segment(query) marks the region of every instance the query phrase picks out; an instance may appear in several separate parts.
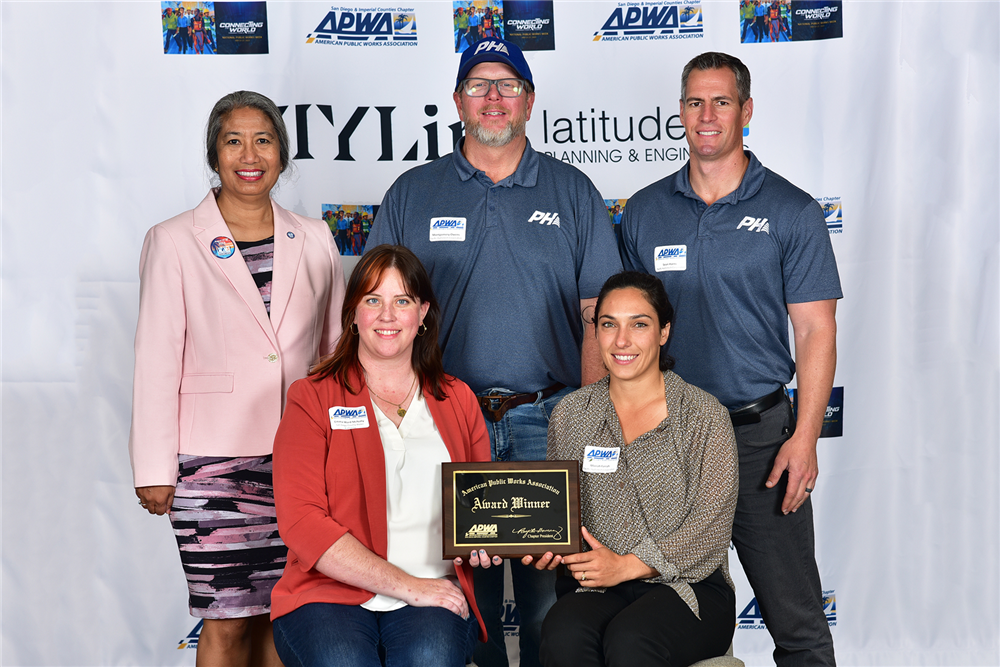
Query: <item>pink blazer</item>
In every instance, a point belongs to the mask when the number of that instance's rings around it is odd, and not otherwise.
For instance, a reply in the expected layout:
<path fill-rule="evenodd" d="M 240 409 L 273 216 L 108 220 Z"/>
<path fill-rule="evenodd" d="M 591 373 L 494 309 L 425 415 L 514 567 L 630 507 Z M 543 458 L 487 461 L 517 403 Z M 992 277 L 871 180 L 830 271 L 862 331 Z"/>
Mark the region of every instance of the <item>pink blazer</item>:
<path fill-rule="evenodd" d="M 232 239 L 211 191 L 197 208 L 152 227 L 145 238 L 140 259 L 140 308 L 136 334 L 132 418 L 129 446 L 135 486 L 175 485 L 179 454 L 223 456 L 259 456 L 271 453 L 274 436 L 284 408 L 285 395 L 291 383 L 304 376 L 319 357 L 333 351 L 341 331 L 340 316 L 345 289 L 344 276 L 332 234 L 325 223 L 288 212 L 273 202 L 275 244 L 270 319 L 257 287 L 238 249 L 225 259 L 213 254 L 212 241 L 220 236 Z"/>

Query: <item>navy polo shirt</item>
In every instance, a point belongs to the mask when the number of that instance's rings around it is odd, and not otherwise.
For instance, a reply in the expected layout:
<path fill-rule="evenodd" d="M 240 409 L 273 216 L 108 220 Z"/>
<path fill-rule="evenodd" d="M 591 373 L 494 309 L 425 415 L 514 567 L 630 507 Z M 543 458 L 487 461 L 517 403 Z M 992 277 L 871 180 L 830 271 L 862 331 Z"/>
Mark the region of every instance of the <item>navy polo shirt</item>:
<path fill-rule="evenodd" d="M 443 315 L 440 336 L 445 371 L 464 381 L 477 393 L 497 386 L 519 393 L 536 392 L 558 382 L 577 388 L 581 378 L 580 355 L 583 331 L 579 300 L 596 297 L 605 280 L 622 268 L 604 201 L 589 179 L 576 168 L 534 151 L 529 142 L 514 174 L 495 184 L 463 156 L 460 141 L 453 153 L 403 173 L 386 193 L 366 244 L 369 249 L 383 243 L 406 245 L 420 258 L 428 272 Z"/>
<path fill-rule="evenodd" d="M 747 152 L 750 162 L 739 188 L 708 207 L 694 192 L 688 177 L 688 166 L 636 193 L 627 203 L 621 226 L 621 257 L 626 268 L 647 272 L 660 278 L 676 311 L 667 351 L 676 359 L 675 371 L 688 382 L 716 396 L 722 404 L 734 409 L 772 392 L 792 380 L 795 363 L 789 351 L 787 305 L 842 297 L 837 265 L 820 205 L 809 195 L 762 165 L 752 153 Z"/>

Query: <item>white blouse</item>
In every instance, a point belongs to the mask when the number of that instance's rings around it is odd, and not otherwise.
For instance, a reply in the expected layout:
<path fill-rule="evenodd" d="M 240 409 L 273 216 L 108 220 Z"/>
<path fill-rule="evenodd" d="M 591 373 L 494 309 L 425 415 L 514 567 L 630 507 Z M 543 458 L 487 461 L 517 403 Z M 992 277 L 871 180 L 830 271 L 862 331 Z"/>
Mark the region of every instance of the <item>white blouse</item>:
<path fill-rule="evenodd" d="M 386 477 L 388 542 L 387 561 L 413 576 L 423 578 L 439 578 L 454 574 L 453 563 L 442 559 L 442 512 L 441 463 L 452 459 L 437 429 L 422 393 L 418 390 L 398 429 L 377 405 L 373 405 L 385 456 Z M 371 611 L 393 611 L 407 604 L 393 597 L 378 594 L 360 606 Z"/>

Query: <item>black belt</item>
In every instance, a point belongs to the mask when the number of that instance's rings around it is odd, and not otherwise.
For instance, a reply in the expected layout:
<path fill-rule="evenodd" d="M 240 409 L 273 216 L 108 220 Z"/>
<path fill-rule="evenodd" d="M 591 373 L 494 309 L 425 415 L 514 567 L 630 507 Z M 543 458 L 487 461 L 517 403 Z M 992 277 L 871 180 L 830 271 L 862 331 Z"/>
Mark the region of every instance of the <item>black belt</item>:
<path fill-rule="evenodd" d="M 737 409 L 731 409 L 729 412 L 734 427 L 757 423 L 761 421 L 761 413 L 777 405 L 783 401 L 785 396 L 785 387 L 781 387 L 774 392 L 764 396 L 748 404 Z"/>
<path fill-rule="evenodd" d="M 546 399 L 565 387 L 562 383 L 557 383 L 539 392 L 516 394 L 500 394 L 496 393 L 478 396 L 477 399 L 487 419 L 493 422 L 499 421 L 508 410 L 524 404 Z"/>

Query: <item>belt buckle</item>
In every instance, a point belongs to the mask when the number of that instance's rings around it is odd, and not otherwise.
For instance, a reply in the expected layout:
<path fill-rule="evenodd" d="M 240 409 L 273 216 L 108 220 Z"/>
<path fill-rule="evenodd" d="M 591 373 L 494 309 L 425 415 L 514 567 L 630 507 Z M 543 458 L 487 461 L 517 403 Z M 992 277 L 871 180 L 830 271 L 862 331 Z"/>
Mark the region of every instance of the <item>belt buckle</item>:
<path fill-rule="evenodd" d="M 489 413 L 492 422 L 496 423 L 501 419 L 505 411 L 504 406 L 505 402 L 514 396 L 496 393 L 479 396 L 481 406 L 483 410 Z"/>
<path fill-rule="evenodd" d="M 783 386 L 769 394 L 761 397 L 743 406 L 736 410 L 730 412 L 730 416 L 734 426 L 739 426 L 760 423 L 762 420 L 762 413 L 780 404 L 785 395 Z"/>

